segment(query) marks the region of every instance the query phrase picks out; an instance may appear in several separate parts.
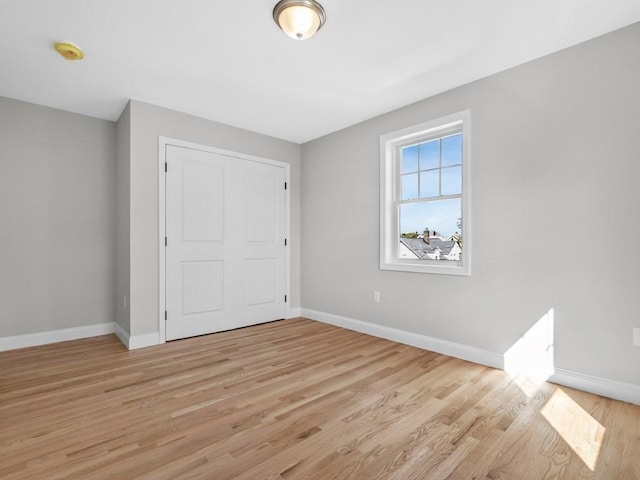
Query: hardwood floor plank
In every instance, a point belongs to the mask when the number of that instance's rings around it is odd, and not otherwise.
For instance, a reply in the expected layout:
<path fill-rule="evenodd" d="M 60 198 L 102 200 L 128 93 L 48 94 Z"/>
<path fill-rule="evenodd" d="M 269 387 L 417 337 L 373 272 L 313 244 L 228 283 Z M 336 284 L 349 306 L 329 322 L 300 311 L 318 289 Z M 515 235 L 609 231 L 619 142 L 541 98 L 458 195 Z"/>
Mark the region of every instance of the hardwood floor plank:
<path fill-rule="evenodd" d="M 545 383 L 537 391 L 501 371 L 305 319 L 293 319 L 212 335 L 193 338 L 128 352 L 113 335 L 0 353 L 0 479 L 191 479 L 366 480 L 607 479 L 640 479 L 640 407 Z"/>

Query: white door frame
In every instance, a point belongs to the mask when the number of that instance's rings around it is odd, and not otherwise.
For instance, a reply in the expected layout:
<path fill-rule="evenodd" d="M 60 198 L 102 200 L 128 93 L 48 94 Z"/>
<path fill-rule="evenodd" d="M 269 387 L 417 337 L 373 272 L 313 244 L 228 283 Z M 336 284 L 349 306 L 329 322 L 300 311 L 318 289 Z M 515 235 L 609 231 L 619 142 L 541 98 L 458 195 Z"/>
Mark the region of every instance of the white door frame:
<path fill-rule="evenodd" d="M 159 140 L 158 171 L 159 199 L 159 224 L 158 237 L 159 259 L 159 275 L 158 282 L 159 302 L 158 307 L 159 343 L 166 343 L 165 309 L 166 305 L 166 265 L 165 246 L 166 224 L 166 187 L 165 174 L 166 146 L 175 146 L 189 148 L 244 160 L 262 163 L 285 168 L 285 180 L 288 186 L 285 192 L 285 233 L 288 240 L 285 256 L 286 287 L 289 305 L 291 298 L 290 271 L 290 174 L 290 163 L 278 161 L 251 155 L 166 137 L 160 135 Z M 287 304 L 287 313 L 291 310 Z"/>

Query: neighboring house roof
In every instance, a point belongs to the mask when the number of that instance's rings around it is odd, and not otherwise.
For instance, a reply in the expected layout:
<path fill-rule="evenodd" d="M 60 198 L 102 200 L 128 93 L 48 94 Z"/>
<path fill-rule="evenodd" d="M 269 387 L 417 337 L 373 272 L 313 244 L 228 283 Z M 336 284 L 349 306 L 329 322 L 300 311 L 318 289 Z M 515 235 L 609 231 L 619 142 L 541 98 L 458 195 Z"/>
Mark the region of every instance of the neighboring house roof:
<path fill-rule="evenodd" d="M 404 240 L 406 239 L 401 239 L 400 244 L 406 248 L 409 252 L 419 259 L 423 258 L 424 254 L 423 252 L 417 251 L 412 248 Z M 401 257 L 405 256 L 401 249 L 400 253 L 399 251 Z"/>
<path fill-rule="evenodd" d="M 441 255 L 448 255 L 457 243 L 451 240 L 444 240 L 433 236 L 430 240 L 429 244 L 425 243 L 423 239 L 419 238 L 401 238 L 400 241 L 420 258 L 422 258 L 428 254 L 432 254 L 439 248 Z"/>

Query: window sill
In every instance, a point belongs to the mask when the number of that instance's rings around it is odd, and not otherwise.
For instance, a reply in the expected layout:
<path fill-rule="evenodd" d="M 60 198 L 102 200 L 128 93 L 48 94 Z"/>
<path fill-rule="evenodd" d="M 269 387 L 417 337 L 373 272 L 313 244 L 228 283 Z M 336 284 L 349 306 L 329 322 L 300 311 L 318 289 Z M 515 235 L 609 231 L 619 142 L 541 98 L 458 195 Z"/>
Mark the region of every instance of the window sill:
<path fill-rule="evenodd" d="M 418 263 L 414 261 L 406 261 L 398 260 L 396 261 L 385 261 L 380 263 L 380 270 L 401 271 L 415 273 L 452 275 L 463 276 L 470 276 L 469 266 L 459 262 L 452 261 L 442 265 L 442 261 L 421 261 Z"/>

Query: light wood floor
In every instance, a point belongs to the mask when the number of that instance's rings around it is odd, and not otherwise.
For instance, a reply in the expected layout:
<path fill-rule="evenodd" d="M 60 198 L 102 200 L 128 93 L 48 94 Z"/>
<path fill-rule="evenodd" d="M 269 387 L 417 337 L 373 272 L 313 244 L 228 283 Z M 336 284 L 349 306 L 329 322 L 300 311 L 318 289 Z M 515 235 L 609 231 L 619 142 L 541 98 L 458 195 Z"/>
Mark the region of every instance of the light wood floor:
<path fill-rule="evenodd" d="M 180 341 L 128 353 L 115 337 L 108 336 L 0 353 L 0 478 L 5 479 L 183 479 L 405 479 L 600 479 L 607 480 L 640 479 L 640 407 L 549 384 L 536 391 L 523 381 L 512 381 L 501 371 L 300 318 Z"/>

